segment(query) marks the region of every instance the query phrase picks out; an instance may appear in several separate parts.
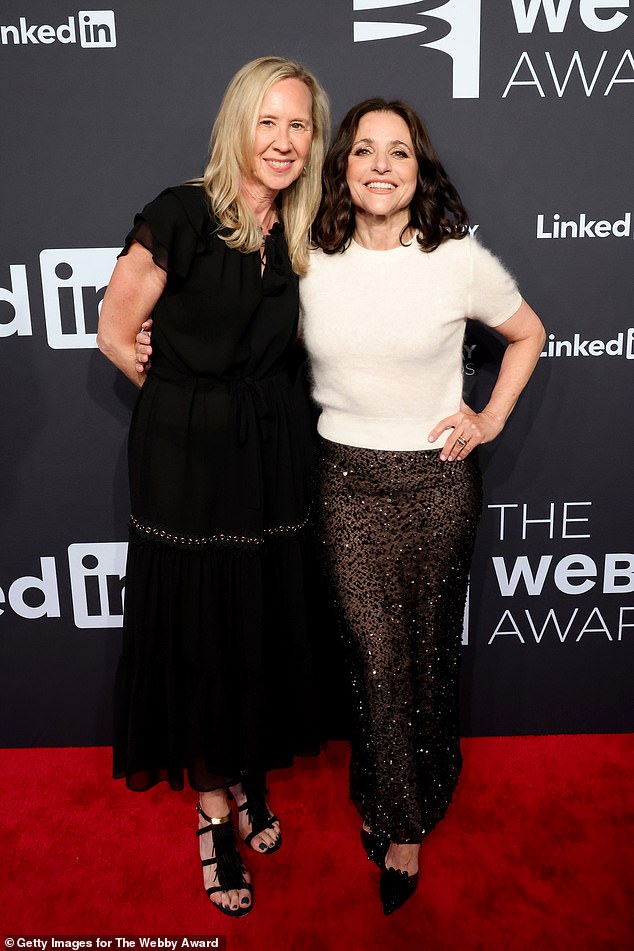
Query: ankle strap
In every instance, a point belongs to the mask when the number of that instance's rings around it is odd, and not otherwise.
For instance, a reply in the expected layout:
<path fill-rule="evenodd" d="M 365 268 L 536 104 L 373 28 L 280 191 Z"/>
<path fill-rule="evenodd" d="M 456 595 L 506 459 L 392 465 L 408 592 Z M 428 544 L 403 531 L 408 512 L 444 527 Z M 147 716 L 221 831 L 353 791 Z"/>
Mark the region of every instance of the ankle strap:
<path fill-rule="evenodd" d="M 197 812 L 207 821 L 212 825 L 221 825 L 229 823 L 232 821 L 232 815 L 230 811 L 226 816 L 218 818 L 208 816 L 203 810 L 199 801 L 196 806 Z"/>

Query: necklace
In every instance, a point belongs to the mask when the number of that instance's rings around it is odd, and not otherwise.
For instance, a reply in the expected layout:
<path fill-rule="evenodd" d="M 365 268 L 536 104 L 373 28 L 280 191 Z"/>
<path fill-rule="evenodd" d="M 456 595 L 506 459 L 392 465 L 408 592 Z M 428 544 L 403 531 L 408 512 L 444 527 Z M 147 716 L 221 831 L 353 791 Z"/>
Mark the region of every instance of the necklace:
<path fill-rule="evenodd" d="M 262 239 L 261 244 L 263 244 L 267 235 L 278 219 L 276 206 L 274 204 L 269 210 L 261 223 L 260 228 Z"/>

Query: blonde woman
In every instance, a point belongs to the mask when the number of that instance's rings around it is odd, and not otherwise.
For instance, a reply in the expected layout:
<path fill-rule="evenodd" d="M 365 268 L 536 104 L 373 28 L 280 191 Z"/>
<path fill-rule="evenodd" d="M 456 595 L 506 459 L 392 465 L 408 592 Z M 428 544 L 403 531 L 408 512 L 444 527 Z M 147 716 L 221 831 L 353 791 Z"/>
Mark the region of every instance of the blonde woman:
<path fill-rule="evenodd" d="M 133 414 L 129 443 L 131 509 L 124 640 L 115 689 L 114 775 L 141 791 L 163 780 L 182 790 L 185 776 L 199 793 L 199 839 L 206 891 L 221 911 L 238 918 L 252 909 L 252 880 L 238 853 L 229 801 L 236 800 L 240 836 L 252 850 L 269 855 L 281 846 L 281 825 L 265 803 L 265 771 L 290 763 L 294 754 L 317 748 L 304 606 L 303 531 L 307 519 L 309 460 L 307 409 L 295 384 L 299 278 L 308 268 L 308 230 L 319 204 L 321 168 L 329 126 L 327 97 L 313 76 L 299 64 L 276 57 L 264 57 L 244 65 L 229 84 L 212 132 L 210 159 L 201 181 L 165 190 L 136 217 L 103 302 L 98 335 L 100 350 L 141 389 Z M 150 315 L 153 319 L 152 369 L 141 377 L 135 370 L 135 333 Z"/>

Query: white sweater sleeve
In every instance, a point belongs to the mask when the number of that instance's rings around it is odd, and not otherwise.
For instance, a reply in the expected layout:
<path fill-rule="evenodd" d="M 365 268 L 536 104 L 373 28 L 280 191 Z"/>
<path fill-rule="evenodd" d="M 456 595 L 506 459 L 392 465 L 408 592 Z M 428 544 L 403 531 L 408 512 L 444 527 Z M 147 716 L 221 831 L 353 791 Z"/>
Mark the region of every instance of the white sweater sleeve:
<path fill-rule="evenodd" d="M 474 238 L 467 238 L 470 248 L 470 274 L 467 316 L 480 321 L 492 327 L 498 326 L 514 314 L 521 304 L 521 296 L 515 280 L 495 256 Z"/>

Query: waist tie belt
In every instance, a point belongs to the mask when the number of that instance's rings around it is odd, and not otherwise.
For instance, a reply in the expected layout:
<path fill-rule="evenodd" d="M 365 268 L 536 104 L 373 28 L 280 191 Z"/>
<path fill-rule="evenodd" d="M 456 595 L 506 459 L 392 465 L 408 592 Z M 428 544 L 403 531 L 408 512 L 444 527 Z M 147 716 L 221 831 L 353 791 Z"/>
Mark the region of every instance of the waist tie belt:
<path fill-rule="evenodd" d="M 218 390 L 227 393 L 231 401 L 236 445 L 245 450 L 245 484 L 248 507 L 258 509 L 263 509 L 263 484 L 261 460 L 259 449 L 261 443 L 270 443 L 277 417 L 267 403 L 265 391 L 274 380 L 290 382 L 289 373 L 282 371 L 263 377 L 254 378 L 249 376 L 235 379 L 193 374 L 179 371 L 171 366 L 153 366 L 150 372 L 150 378 L 184 387 L 189 393 L 189 414 L 198 391 Z"/>

